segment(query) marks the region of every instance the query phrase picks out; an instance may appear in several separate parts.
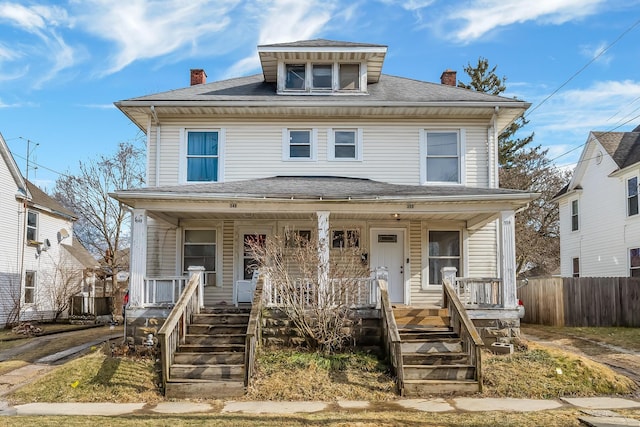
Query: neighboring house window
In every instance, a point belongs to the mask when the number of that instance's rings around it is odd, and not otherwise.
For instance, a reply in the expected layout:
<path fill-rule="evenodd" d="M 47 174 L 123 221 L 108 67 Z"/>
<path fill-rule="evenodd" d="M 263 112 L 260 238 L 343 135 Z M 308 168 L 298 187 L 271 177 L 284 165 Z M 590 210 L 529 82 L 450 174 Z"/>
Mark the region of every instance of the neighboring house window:
<path fill-rule="evenodd" d="M 311 230 L 287 230 L 286 233 L 286 246 L 290 248 L 305 246 L 311 239 Z"/>
<path fill-rule="evenodd" d="M 460 231 L 428 231 L 428 250 L 429 282 L 430 285 L 437 285 L 442 283 L 441 269 L 444 267 L 455 267 L 458 273 L 461 273 L 460 266 L 461 255 L 460 250 Z"/>
<path fill-rule="evenodd" d="M 287 64 L 286 67 L 286 77 L 285 88 L 291 90 L 305 90 L 306 72 L 306 66 L 303 64 Z"/>
<path fill-rule="evenodd" d="M 360 88 L 359 81 L 360 83 L 360 68 L 359 64 L 339 64 L 339 90 L 359 90 Z"/>
<path fill-rule="evenodd" d="M 422 161 L 421 165 L 423 181 L 427 183 L 462 183 L 462 153 L 461 132 L 457 131 L 432 131 L 428 130 L 423 132 L 423 141 L 421 145 L 421 153 Z"/>
<path fill-rule="evenodd" d="M 24 288 L 25 292 L 24 301 L 25 304 L 31 304 L 35 303 L 36 279 L 36 271 L 25 271 L 25 284 Z"/>
<path fill-rule="evenodd" d="M 348 248 L 356 248 L 360 247 L 360 234 L 359 230 L 353 229 L 336 229 L 332 231 L 331 235 L 332 241 L 332 248 L 337 249 Z"/>
<path fill-rule="evenodd" d="M 183 262 L 183 271 L 188 274 L 188 268 L 194 266 L 202 266 L 205 270 L 205 285 L 217 285 L 216 277 L 217 267 L 216 269 L 217 239 L 217 235 L 216 230 L 208 229 L 193 229 L 184 231 Z"/>
<path fill-rule="evenodd" d="M 580 277 L 580 265 L 579 258 L 575 257 L 577 258 L 572 258 L 572 277 Z"/>
<path fill-rule="evenodd" d="M 37 241 L 38 233 L 37 234 L 38 218 L 38 214 L 32 211 L 28 211 L 27 216 L 27 228 L 26 232 L 27 242 Z"/>
<path fill-rule="evenodd" d="M 332 72 L 333 68 L 333 64 L 314 64 L 312 67 L 312 87 L 315 89 L 332 89 L 333 74 Z"/>
<path fill-rule="evenodd" d="M 634 177 L 627 180 L 627 198 L 628 216 L 638 215 L 638 177 Z"/>
<path fill-rule="evenodd" d="M 203 182 L 219 181 L 219 176 L 220 158 L 219 154 L 220 148 L 218 131 L 187 131 L 187 182 Z"/>
<path fill-rule="evenodd" d="M 362 131 L 359 129 L 330 129 L 328 135 L 328 156 L 329 160 L 361 160 L 362 144 Z"/>
<path fill-rule="evenodd" d="M 640 248 L 633 248 L 629 250 L 630 257 L 629 255 L 630 277 L 640 277 Z"/>
<path fill-rule="evenodd" d="M 317 134 L 315 130 L 307 129 L 283 129 L 283 158 L 286 160 L 315 160 L 316 156 L 316 142 Z"/>
<path fill-rule="evenodd" d="M 579 228 L 579 217 L 578 200 L 573 200 L 571 203 L 571 230 L 576 232 Z"/>

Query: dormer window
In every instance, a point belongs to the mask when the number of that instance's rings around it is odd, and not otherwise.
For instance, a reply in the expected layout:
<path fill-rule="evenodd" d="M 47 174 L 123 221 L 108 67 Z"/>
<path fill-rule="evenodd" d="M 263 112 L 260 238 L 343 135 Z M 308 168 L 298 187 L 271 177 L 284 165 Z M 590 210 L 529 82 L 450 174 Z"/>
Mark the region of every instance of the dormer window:
<path fill-rule="evenodd" d="M 359 64 L 339 64 L 339 73 L 340 90 L 359 90 L 360 87 L 359 82 L 360 72 L 360 68 Z"/>
<path fill-rule="evenodd" d="M 312 64 L 312 74 L 313 78 L 312 83 L 314 89 L 331 89 L 333 80 L 332 77 L 332 72 L 333 64 Z"/>
<path fill-rule="evenodd" d="M 361 84 L 362 75 L 361 70 L 361 64 L 355 63 L 318 63 L 308 62 L 304 64 L 296 63 L 284 64 L 282 70 L 284 75 L 284 79 L 280 80 L 279 90 L 284 93 L 289 92 L 321 93 L 338 92 L 361 92 L 366 85 Z"/>
<path fill-rule="evenodd" d="M 286 79 L 285 88 L 288 90 L 305 90 L 306 72 L 306 68 L 304 64 L 300 65 L 292 64 L 286 66 Z"/>

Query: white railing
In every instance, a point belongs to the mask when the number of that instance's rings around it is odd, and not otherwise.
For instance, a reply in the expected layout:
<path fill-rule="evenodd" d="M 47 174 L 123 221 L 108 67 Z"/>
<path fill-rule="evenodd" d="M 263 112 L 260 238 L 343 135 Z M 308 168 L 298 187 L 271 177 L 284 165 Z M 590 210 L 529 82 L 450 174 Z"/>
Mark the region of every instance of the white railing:
<path fill-rule="evenodd" d="M 456 277 L 453 284 L 453 287 L 462 304 L 467 308 L 504 308 L 503 296 L 502 280 L 497 278 L 464 278 Z"/>
<path fill-rule="evenodd" d="M 188 281 L 188 277 L 184 276 L 174 276 L 176 277 L 145 278 L 144 283 L 143 302 L 143 306 L 166 305 L 175 304 L 182 293 Z"/>
<path fill-rule="evenodd" d="M 350 306 L 356 308 L 373 307 L 377 305 L 379 300 L 379 291 L 375 278 L 369 277 L 364 277 L 360 278 L 353 278 L 331 279 L 328 283 L 328 288 L 323 292 L 328 298 L 328 304 L 334 304 L 341 302 L 345 302 Z M 300 278 L 295 280 L 292 293 L 292 286 L 281 285 L 265 276 L 264 293 L 264 302 L 265 306 L 276 307 L 284 305 L 286 300 L 303 305 L 313 305 L 318 297 L 317 283 L 309 279 Z"/>

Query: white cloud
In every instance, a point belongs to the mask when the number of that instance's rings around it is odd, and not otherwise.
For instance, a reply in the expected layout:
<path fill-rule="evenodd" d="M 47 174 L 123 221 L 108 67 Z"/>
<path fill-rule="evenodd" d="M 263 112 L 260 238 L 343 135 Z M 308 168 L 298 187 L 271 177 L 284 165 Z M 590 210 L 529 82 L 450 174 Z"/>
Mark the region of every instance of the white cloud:
<path fill-rule="evenodd" d="M 604 54 L 605 50 L 607 47 L 607 43 L 603 42 L 596 46 L 590 45 L 586 45 L 580 46 L 580 50 L 582 54 L 591 60 L 595 59 L 599 63 L 607 65 L 613 60 L 614 56 L 611 54 Z"/>
<path fill-rule="evenodd" d="M 108 65 L 98 73 L 104 75 L 115 73 L 137 60 L 155 58 L 172 54 L 180 55 L 183 51 L 192 49 L 203 41 L 209 40 L 222 32 L 230 23 L 229 12 L 238 4 L 237 0 L 221 0 L 213 2 L 204 0 L 191 0 L 187 2 L 180 0 L 129 0 L 125 2 L 114 2 L 110 0 L 74 0 L 77 7 L 77 23 L 86 31 L 100 38 L 115 43 L 117 49 L 108 59 Z"/>
<path fill-rule="evenodd" d="M 467 6 L 456 5 L 455 11 L 448 16 L 446 20 L 463 21 L 462 26 L 454 33 L 459 42 L 468 42 L 479 38 L 493 30 L 517 23 L 522 23 L 530 21 L 535 21 L 542 24 L 552 24 L 557 25 L 585 17 L 597 13 L 599 5 L 604 4 L 604 0 L 539 0 L 533 1 L 511 0 L 472 0 Z"/>

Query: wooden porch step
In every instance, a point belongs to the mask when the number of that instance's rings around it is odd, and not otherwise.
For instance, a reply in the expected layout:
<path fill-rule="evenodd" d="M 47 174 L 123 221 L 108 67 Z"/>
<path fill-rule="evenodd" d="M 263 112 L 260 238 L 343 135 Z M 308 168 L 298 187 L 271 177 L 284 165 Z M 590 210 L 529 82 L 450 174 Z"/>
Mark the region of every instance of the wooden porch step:
<path fill-rule="evenodd" d="M 462 341 L 458 338 L 445 338 L 447 339 L 429 340 L 410 340 L 408 341 L 402 340 L 401 345 L 402 353 L 454 353 L 462 353 Z"/>
<path fill-rule="evenodd" d="M 403 396 L 408 397 L 425 397 L 436 394 L 445 394 L 454 393 L 458 394 L 463 393 L 475 393 L 480 391 L 480 386 L 478 382 L 474 380 L 405 380 L 404 383 Z"/>
<path fill-rule="evenodd" d="M 450 322 L 450 318 L 446 316 L 399 316 L 394 314 L 395 319 L 397 327 L 416 326 L 449 326 Z"/>
<path fill-rule="evenodd" d="M 213 353 L 191 352 L 176 352 L 174 356 L 174 364 L 195 365 L 224 364 L 240 364 L 244 363 L 244 354 L 241 352 L 221 352 Z"/>
<path fill-rule="evenodd" d="M 396 307 L 392 309 L 395 317 L 430 317 L 434 316 L 439 317 L 444 317 L 448 316 L 448 308 L 429 308 L 407 307 Z"/>
<path fill-rule="evenodd" d="M 217 335 L 240 334 L 245 334 L 247 329 L 247 325 L 243 324 L 226 324 L 222 325 L 202 324 L 193 324 L 193 323 L 188 326 L 188 333 L 193 334 L 204 334 Z"/>
<path fill-rule="evenodd" d="M 249 313 L 228 313 L 203 314 L 201 313 L 193 315 L 191 323 L 196 324 L 216 325 L 237 324 L 242 324 L 247 325 L 249 320 Z"/>
<path fill-rule="evenodd" d="M 244 381 L 220 381 L 189 379 L 181 379 L 177 380 L 168 380 L 165 391 L 166 398 L 173 399 L 198 398 L 216 398 L 220 399 L 225 398 L 239 397 L 245 395 Z"/>
<path fill-rule="evenodd" d="M 221 364 L 213 365 L 201 365 L 179 364 L 173 364 L 170 368 L 170 378 L 175 379 L 185 379 L 222 380 L 231 380 L 244 381 L 244 364 L 234 365 Z"/>
<path fill-rule="evenodd" d="M 410 352 L 405 353 L 404 350 L 402 354 L 403 360 L 403 365 L 443 365 L 462 364 L 466 364 L 469 362 L 467 354 L 462 352 L 434 352 L 430 353 Z"/>
<path fill-rule="evenodd" d="M 245 344 L 210 344 L 206 345 L 198 344 L 181 344 L 179 347 L 179 352 L 188 352 L 211 353 L 241 352 L 243 353 L 245 350 Z"/>
<path fill-rule="evenodd" d="M 246 339 L 246 334 L 221 334 L 217 335 L 201 334 L 195 334 L 189 333 L 185 335 L 185 344 L 198 344 L 206 346 L 214 345 L 227 344 L 244 344 Z"/>
<path fill-rule="evenodd" d="M 465 364 L 455 364 L 453 365 L 404 365 L 403 375 L 405 380 L 474 380 L 475 368 L 473 365 Z"/>
<path fill-rule="evenodd" d="M 201 314 L 249 314 L 251 310 L 251 305 L 237 307 L 233 306 L 224 306 L 212 306 L 201 309 Z"/>
<path fill-rule="evenodd" d="M 447 339 L 458 338 L 458 335 L 449 328 L 429 329 L 431 330 L 419 329 L 406 329 L 404 328 L 399 330 L 400 337 L 402 341 L 421 340 L 430 340 Z"/>

